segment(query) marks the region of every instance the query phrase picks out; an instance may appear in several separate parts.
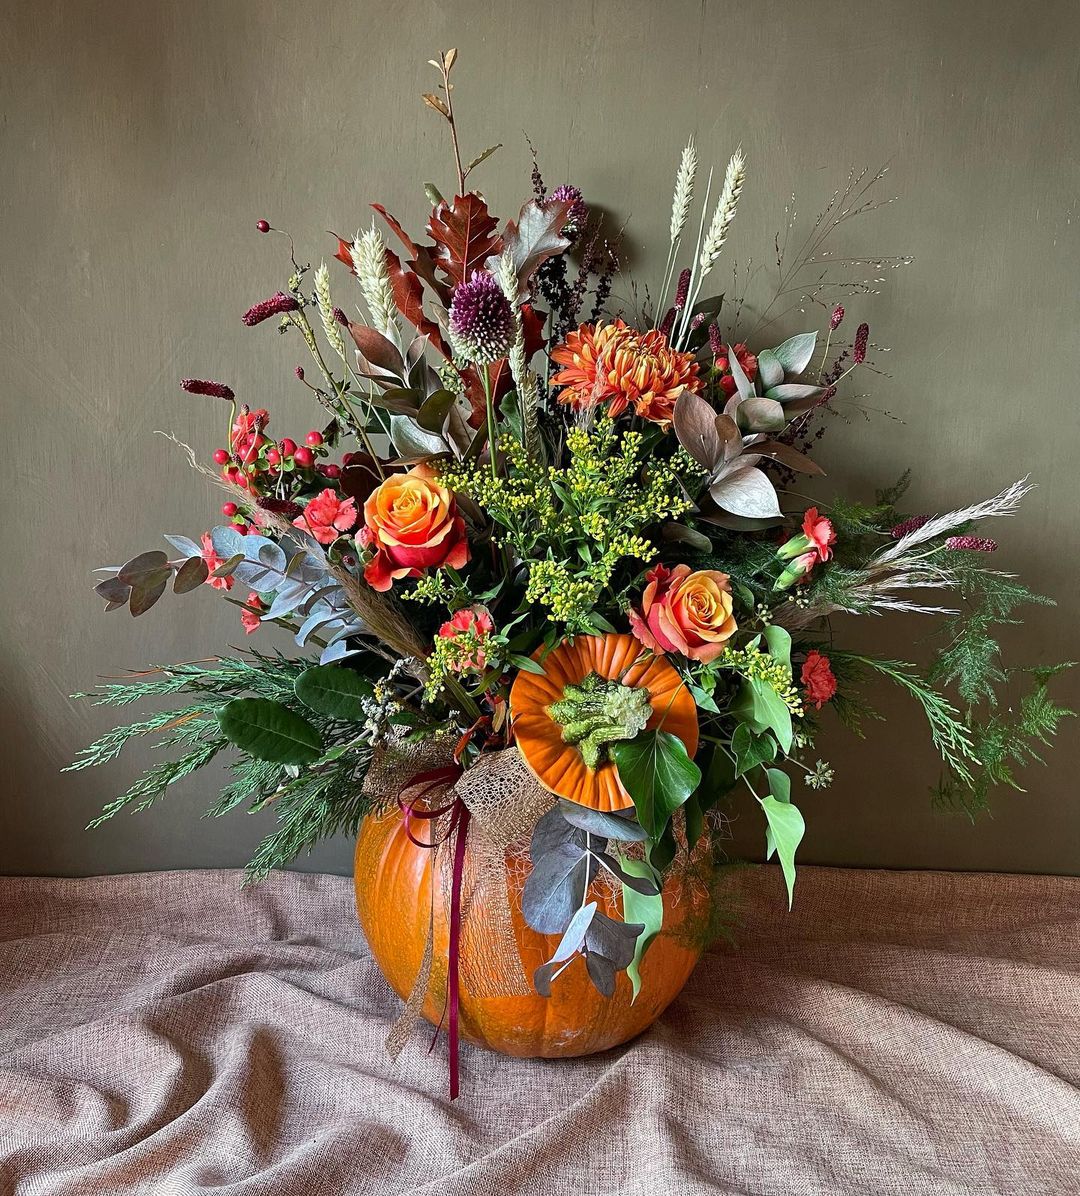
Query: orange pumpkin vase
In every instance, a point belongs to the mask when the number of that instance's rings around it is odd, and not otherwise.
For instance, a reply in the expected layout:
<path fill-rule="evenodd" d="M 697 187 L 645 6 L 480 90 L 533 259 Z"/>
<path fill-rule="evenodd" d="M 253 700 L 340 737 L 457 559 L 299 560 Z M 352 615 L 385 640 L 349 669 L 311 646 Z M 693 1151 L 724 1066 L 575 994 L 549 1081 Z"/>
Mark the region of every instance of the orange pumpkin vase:
<path fill-rule="evenodd" d="M 494 997 L 477 995 L 470 987 L 467 968 L 461 971 L 460 1030 L 463 1039 L 498 1052 L 519 1057 L 570 1057 L 603 1051 L 627 1041 L 644 1031 L 680 992 L 704 950 L 710 907 L 708 886 L 696 871 L 683 875 L 673 871 L 665 880 L 663 928 L 646 951 L 641 964 L 641 989 L 635 1001 L 627 974 L 619 972 L 613 997 L 602 997 L 588 977 L 584 960 L 576 959 L 552 984 L 550 998 L 537 995 Z M 364 819 L 354 859 L 358 916 L 373 955 L 390 986 L 404 1001 L 410 992 L 421 967 L 431 913 L 432 851 L 416 846 L 407 836 L 399 810 Z M 535 970 L 553 955 L 560 937 L 540 935 L 525 923 L 520 910 L 525 868 L 509 868 L 508 875 L 511 920 L 522 967 L 530 982 Z M 449 937 L 446 901 L 435 900 L 432 980 L 422 1011 L 428 1021 L 437 1025 L 443 1017 Z M 607 916 L 621 918 L 620 901 L 596 885 L 590 895 Z M 501 949 L 493 940 L 486 961 L 496 975 L 507 975 L 507 969 L 489 955 Z M 484 909 L 473 909 L 468 916 L 483 919 Z"/>
<path fill-rule="evenodd" d="M 611 726 L 602 719 L 577 717 L 584 710 L 593 717 L 597 709 L 648 729 L 663 728 L 682 738 L 691 756 L 698 748 L 697 707 L 675 671 L 664 658 L 651 655 L 631 635 L 580 636 L 571 644 L 563 644 L 543 659 L 544 674 L 520 673 L 513 686 L 510 711 L 521 755 L 542 785 L 561 796 L 601 810 L 622 810 L 632 805 L 601 745 Z M 699 867 L 673 868 L 665 878 L 663 926 L 640 962 L 641 988 L 635 1000 L 628 975 L 619 972 L 613 997 L 603 997 L 588 977 L 584 960 L 578 957 L 552 984 L 550 998 L 538 995 L 482 996 L 470 987 L 468 968 L 460 978 L 460 1032 L 470 1042 L 516 1057 L 566 1057 L 596 1053 L 627 1041 L 645 1030 L 680 992 L 707 944 L 711 900 L 709 880 Z M 435 1025 L 443 1018 L 449 936 L 448 910 L 439 892 L 432 906 L 433 852 L 411 842 L 399 811 L 367 817 L 361 828 L 354 861 L 358 915 L 374 957 L 393 990 L 405 1000 L 418 976 L 433 915 L 433 978 L 421 1012 Z M 511 922 L 522 969 L 528 978 L 554 954 L 560 936 L 539 934 L 524 921 L 520 897 L 528 869 L 519 852 L 508 862 L 507 885 Z M 595 884 L 589 894 L 604 914 L 621 920 L 621 899 L 610 886 Z M 482 965 L 499 977 L 509 972 L 496 953 L 510 949 L 492 938 Z M 484 909 L 471 908 L 468 917 L 485 921 Z"/>

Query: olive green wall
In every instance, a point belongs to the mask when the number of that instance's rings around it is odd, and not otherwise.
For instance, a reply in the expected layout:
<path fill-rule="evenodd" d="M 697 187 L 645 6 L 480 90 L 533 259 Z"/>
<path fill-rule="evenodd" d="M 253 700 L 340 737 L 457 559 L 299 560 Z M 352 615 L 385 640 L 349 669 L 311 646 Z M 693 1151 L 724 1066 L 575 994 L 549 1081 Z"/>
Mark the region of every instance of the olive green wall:
<path fill-rule="evenodd" d="M 1016 520 L 993 528 L 1003 544 L 998 560 L 1062 603 L 1007 637 L 1019 662 L 1077 656 L 1077 278 L 1080 273 L 1077 71 L 1080 9 L 1073 0 L 1019 6 L 999 0 L 810 3 L 803 0 L 600 0 L 578 4 L 239 0 L 7 0 L 0 26 L 2 145 L 4 508 L 0 602 L 3 750 L 8 782 L 0 817 L 0 869 L 12 872 L 79 873 L 240 864 L 268 825 L 268 816 L 199 820 L 219 775 L 197 777 L 151 812 L 87 834 L 80 828 L 152 756 L 135 752 L 106 769 L 65 776 L 58 769 L 113 716 L 67 698 L 102 673 L 203 656 L 240 640 L 235 611 L 207 592 L 165 601 L 143 618 L 100 614 L 88 571 L 161 544 L 161 531 L 197 534 L 213 520 L 216 498 L 155 429 L 170 430 L 206 454 L 223 439 L 223 408 L 177 391 L 181 375 L 224 377 L 246 401 L 271 407 L 277 432 L 305 431 L 312 413 L 292 373 L 299 347 L 268 328 L 244 330 L 238 314 L 282 283 L 282 242 L 254 232 L 258 217 L 293 231 L 304 260 L 329 253 L 328 228 L 351 234 L 377 199 L 419 230 L 426 178 L 450 187 L 444 127 L 417 99 L 435 80 L 425 61 L 439 48 L 460 47 L 456 97 L 468 149 L 507 143 L 477 178 L 498 212 L 510 216 L 529 190 L 525 129 L 538 147 L 549 184 L 569 180 L 627 225 L 633 276 L 654 277 L 662 266 L 672 171 L 688 131 L 719 168 L 740 140 L 749 158 L 749 180 L 726 260 L 767 259 L 792 188 L 803 225 L 853 165 L 890 163 L 891 206 L 839 230 L 835 255 L 913 254 L 915 265 L 888 273 L 881 293 L 848 303 L 850 321 L 869 320 L 875 340 L 891 347 L 890 377 L 873 378 L 868 403 L 897 415 L 832 425 L 822 448 L 833 486 L 854 497 L 914 466 L 913 507 L 927 511 L 989 495 L 1029 470 L 1041 485 Z M 1027 794 L 1007 796 L 977 825 L 931 813 L 925 788 L 937 775 L 924 724 L 900 697 L 881 695 L 887 718 L 862 742 L 831 732 L 821 751 L 838 769 L 833 791 L 805 797 L 808 862 L 1080 872 L 1079 733 L 1071 724 L 1049 769 L 1024 775 Z M 918 654 L 928 625 L 911 618 L 837 629 L 900 655 Z M 349 844 L 330 843 L 300 866 L 345 871 Z M 756 850 L 762 829 L 749 808 L 733 824 L 736 843 Z M 1080 706 L 1075 679 L 1059 691 Z"/>

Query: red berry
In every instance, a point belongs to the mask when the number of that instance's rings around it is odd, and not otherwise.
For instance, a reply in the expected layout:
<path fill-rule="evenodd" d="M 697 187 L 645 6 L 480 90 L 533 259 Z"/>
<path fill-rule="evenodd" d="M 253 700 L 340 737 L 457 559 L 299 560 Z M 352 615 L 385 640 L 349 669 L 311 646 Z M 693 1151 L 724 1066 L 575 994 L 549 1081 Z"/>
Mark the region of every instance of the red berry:
<path fill-rule="evenodd" d="M 238 508 L 237 504 L 233 502 L 225 502 L 221 508 L 221 513 L 228 518 L 237 515 Z"/>
<path fill-rule="evenodd" d="M 247 476 L 237 471 L 237 475 L 233 480 L 234 484 L 241 488 L 246 489 L 249 487 L 249 480 Z"/>
<path fill-rule="evenodd" d="M 281 455 L 277 449 L 271 447 L 266 454 L 266 460 L 269 465 L 276 465 L 280 463 Z"/>
<path fill-rule="evenodd" d="M 256 227 L 259 232 L 264 234 L 269 232 L 271 228 L 269 222 L 264 219 L 260 219 L 257 223 Z"/>
<path fill-rule="evenodd" d="M 310 449 L 306 447 L 298 447 L 293 455 L 295 464 L 303 468 L 310 468 L 314 463 L 314 456 Z"/>
<path fill-rule="evenodd" d="M 297 450 L 297 444 L 290 438 L 284 438 L 279 445 L 281 455 L 286 458 L 294 455 Z"/>
<path fill-rule="evenodd" d="M 219 465 L 224 465 L 228 463 L 230 459 L 230 454 L 225 448 L 219 448 L 213 452 L 213 461 Z"/>
<path fill-rule="evenodd" d="M 324 439 L 321 433 L 316 430 L 310 430 L 305 437 L 305 443 L 309 446 L 314 448 L 323 444 Z"/>
<path fill-rule="evenodd" d="M 234 525 L 234 529 L 241 535 L 246 535 L 248 531 L 248 528 L 246 524 L 241 523 Z"/>
<path fill-rule="evenodd" d="M 330 479 L 338 479 L 341 474 L 340 466 L 332 464 L 322 467 L 322 471 L 325 476 Z"/>

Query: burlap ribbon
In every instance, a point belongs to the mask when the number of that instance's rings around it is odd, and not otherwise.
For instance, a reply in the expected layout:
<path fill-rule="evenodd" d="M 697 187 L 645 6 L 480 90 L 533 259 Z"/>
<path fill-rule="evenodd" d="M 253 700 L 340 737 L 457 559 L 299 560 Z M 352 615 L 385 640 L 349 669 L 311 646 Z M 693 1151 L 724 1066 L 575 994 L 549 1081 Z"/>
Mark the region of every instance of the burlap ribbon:
<path fill-rule="evenodd" d="M 511 916 L 505 852 L 516 841 L 528 836 L 539 819 L 556 801 L 534 778 L 515 747 L 483 755 L 455 780 L 433 788 L 421 779 L 453 765 L 456 737 L 448 735 L 408 744 L 398 740 L 377 749 L 365 782 L 364 790 L 378 801 L 397 801 L 406 812 L 415 804 L 446 813 L 428 821 L 427 842 L 434 845 L 429 925 L 421 966 L 402 1012 L 387 1036 L 386 1046 L 391 1058 L 396 1058 L 412 1036 L 431 986 L 434 968 L 434 937 L 435 901 L 442 901 L 447 920 L 451 914 L 453 864 L 460 834 L 468 841 L 460 884 L 458 919 L 460 925 L 459 964 L 461 981 L 474 997 L 524 996 L 534 991 L 522 966 Z M 456 802 L 462 803 L 469 817 L 453 817 Z"/>

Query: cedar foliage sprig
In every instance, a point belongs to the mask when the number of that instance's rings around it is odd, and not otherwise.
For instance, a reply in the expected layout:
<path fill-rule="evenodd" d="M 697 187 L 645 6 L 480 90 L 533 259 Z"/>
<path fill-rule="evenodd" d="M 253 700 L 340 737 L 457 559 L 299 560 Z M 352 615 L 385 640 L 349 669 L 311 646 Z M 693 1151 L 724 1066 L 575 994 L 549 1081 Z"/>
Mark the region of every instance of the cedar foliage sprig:
<path fill-rule="evenodd" d="M 296 700 L 292 686 L 309 662 L 251 652 L 250 659 L 226 658 L 164 666 L 122 682 L 102 684 L 88 693 L 74 696 L 92 699 L 95 705 L 124 707 L 137 701 L 186 694 L 197 695 L 199 700 L 111 730 L 81 751 L 67 772 L 113 761 L 130 741 L 153 734 L 156 748 L 184 748 L 180 755 L 149 767 L 126 791 L 109 802 L 87 828 L 95 829 L 122 811 L 140 812 L 149 808 L 175 784 L 209 764 L 230 745 L 220 728 L 216 714 L 237 697 L 258 697 L 280 702 L 302 714 L 317 727 L 327 749 L 348 742 L 353 748 L 336 759 L 318 762 L 302 772 L 242 753 L 230 764 L 234 776 L 206 815 L 217 818 L 250 801 L 253 814 L 273 802 L 277 828 L 262 840 L 246 870 L 247 881 L 262 879 L 270 870 L 283 868 L 299 854 L 335 833 L 354 835 L 372 803 L 362 792 L 362 782 L 371 758 L 370 746 L 356 740 L 356 726 L 319 715 Z"/>

